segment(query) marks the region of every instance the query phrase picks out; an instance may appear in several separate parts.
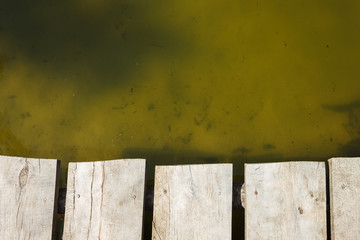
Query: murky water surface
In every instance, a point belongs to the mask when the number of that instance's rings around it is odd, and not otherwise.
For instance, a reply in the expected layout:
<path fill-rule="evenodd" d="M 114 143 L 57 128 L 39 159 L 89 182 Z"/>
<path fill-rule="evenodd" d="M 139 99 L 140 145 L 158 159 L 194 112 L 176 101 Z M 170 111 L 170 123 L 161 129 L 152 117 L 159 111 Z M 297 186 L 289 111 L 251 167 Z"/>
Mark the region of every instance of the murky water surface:
<path fill-rule="evenodd" d="M 36 1 L 4 0 L 0 6 L 0 154 L 62 159 L 62 185 L 65 186 L 67 162 L 72 161 L 88 161 L 135 157 L 148 159 L 148 179 L 153 179 L 153 165 L 161 164 L 234 162 L 234 174 L 242 178 L 242 163 L 293 160 L 325 160 L 332 156 L 360 156 L 360 75 L 359 71 L 360 53 L 360 2 L 347 0 L 343 1 L 233 1 L 176 1 L 172 0 L 148 1 L 99 1 L 95 0 L 73 1 Z"/>

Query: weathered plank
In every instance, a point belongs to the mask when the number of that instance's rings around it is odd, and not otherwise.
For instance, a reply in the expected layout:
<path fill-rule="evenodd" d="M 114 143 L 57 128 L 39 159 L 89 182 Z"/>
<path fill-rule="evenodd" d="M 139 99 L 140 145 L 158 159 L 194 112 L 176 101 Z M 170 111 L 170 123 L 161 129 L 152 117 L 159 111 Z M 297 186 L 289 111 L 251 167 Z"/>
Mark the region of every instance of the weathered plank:
<path fill-rule="evenodd" d="M 347 239 L 351 240 L 356 239 L 360 239 L 360 158 L 333 158 L 329 160 L 330 190 L 330 200 L 331 232 L 331 238 L 335 240 L 342 240 Z"/>
<path fill-rule="evenodd" d="M 27 239 L 25 240 L 52 239 L 54 232 L 54 223 L 56 211 L 56 194 L 58 179 L 59 161 L 47 159 L 40 159 L 0 156 L 0 239 Z"/>
<path fill-rule="evenodd" d="M 245 239 L 250 240 L 274 239 L 281 240 L 301 239 L 305 240 L 314 239 L 326 239 L 326 185 L 325 164 L 321 162 L 284 162 L 282 163 L 252 164 L 245 164 L 245 196 L 243 197 L 245 210 Z"/>
<path fill-rule="evenodd" d="M 233 189 L 232 206 L 233 210 L 243 209 L 240 198 L 241 189 L 243 184 L 243 181 L 234 181 L 233 184 Z M 152 185 L 146 185 L 145 187 L 144 206 L 144 210 L 147 211 L 153 211 L 154 190 L 154 186 Z M 58 208 L 58 214 L 64 214 L 65 212 L 65 206 L 66 188 L 61 188 L 59 189 Z"/>
<path fill-rule="evenodd" d="M 145 166 L 146 164 L 144 159 L 126 159 L 120 160 L 93 162 L 69 163 L 67 190 L 63 240 L 78 239 L 109 239 L 140 240 L 142 236 L 143 208 L 145 177 Z"/>
<path fill-rule="evenodd" d="M 209 164 L 205 165 L 162 166 L 156 166 L 155 170 L 154 211 L 153 215 L 152 240 L 192 239 L 203 240 L 211 240 L 220 239 L 222 240 L 231 239 L 232 197 L 232 164 Z"/>

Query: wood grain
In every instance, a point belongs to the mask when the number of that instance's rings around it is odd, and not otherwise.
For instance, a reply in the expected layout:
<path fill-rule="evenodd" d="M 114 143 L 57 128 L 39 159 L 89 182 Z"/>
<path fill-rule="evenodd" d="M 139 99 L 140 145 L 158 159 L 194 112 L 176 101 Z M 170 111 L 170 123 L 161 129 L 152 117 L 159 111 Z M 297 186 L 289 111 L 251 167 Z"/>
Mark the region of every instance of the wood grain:
<path fill-rule="evenodd" d="M 360 158 L 333 158 L 329 160 L 330 190 L 330 202 L 331 230 L 331 239 L 338 240 L 347 240 L 360 239 Z"/>
<path fill-rule="evenodd" d="M 59 161 L 50 159 L 40 159 L 0 156 L 0 239 L 32 239 L 36 240 L 41 239 L 52 239 L 54 231 L 54 217 L 56 213 L 56 195 L 58 179 Z"/>
<path fill-rule="evenodd" d="M 304 240 L 315 239 L 326 239 L 326 185 L 325 164 L 321 162 L 285 162 L 281 163 L 253 164 L 245 164 L 245 195 L 244 199 L 245 203 L 245 239 L 250 240 L 274 239 L 281 240 L 285 240 L 300 239 Z"/>
<path fill-rule="evenodd" d="M 122 160 L 117 160 L 93 162 L 69 163 L 65 218 L 63 239 L 67 240 L 74 239 L 109 239 L 140 240 L 142 236 L 143 208 L 145 177 L 145 159 L 126 159 Z"/>
<path fill-rule="evenodd" d="M 155 167 L 155 181 L 154 204 L 152 235 L 153 240 L 193 239 L 202 240 L 222 240 L 231 239 L 232 197 L 232 164 L 208 164 L 206 165 L 159 166 Z"/>

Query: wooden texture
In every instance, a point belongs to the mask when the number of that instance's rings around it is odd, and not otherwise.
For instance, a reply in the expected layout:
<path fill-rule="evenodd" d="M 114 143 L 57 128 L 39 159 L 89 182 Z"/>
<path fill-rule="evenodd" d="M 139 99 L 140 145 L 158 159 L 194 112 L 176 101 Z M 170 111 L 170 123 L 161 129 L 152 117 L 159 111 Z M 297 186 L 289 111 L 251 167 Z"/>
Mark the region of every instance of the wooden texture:
<path fill-rule="evenodd" d="M 51 239 L 54 231 L 54 218 L 56 211 L 56 194 L 58 175 L 59 161 L 47 159 L 37 159 L 14 157 L 0 156 L 0 239 L 27 239 L 25 240 Z"/>
<path fill-rule="evenodd" d="M 95 162 L 69 163 L 64 229 L 63 240 L 77 239 L 79 240 L 88 239 L 111 239 L 140 240 L 142 236 L 143 208 L 145 177 L 145 166 L 146 164 L 144 159 L 127 159 L 123 160 L 118 160 Z"/>
<path fill-rule="evenodd" d="M 226 240 L 231 238 L 232 198 L 232 164 L 210 164 L 206 165 L 161 166 L 155 167 L 155 179 L 154 206 L 152 236 L 152 240 L 171 240 L 175 239 L 200 240 Z"/>
<path fill-rule="evenodd" d="M 326 185 L 325 164 L 320 162 L 285 162 L 281 163 L 253 164 L 245 164 L 245 197 L 243 197 L 245 209 L 245 239 L 250 240 L 260 240 L 264 239 L 275 240 L 285 240 L 300 239 L 305 240 L 326 239 Z"/>
<path fill-rule="evenodd" d="M 336 240 L 347 240 L 360 239 L 360 158 L 333 158 L 329 160 L 330 190 L 330 199 L 331 207 L 330 205 L 331 227 L 331 239 Z"/>

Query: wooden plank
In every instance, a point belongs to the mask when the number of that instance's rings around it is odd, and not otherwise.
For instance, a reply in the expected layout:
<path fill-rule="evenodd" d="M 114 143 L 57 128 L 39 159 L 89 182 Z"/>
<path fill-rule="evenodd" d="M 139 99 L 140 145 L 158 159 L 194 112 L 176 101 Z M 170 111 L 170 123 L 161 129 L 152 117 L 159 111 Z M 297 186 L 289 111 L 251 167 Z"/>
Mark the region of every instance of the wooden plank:
<path fill-rule="evenodd" d="M 206 165 L 161 166 L 156 166 L 155 171 L 154 207 L 152 233 L 152 240 L 192 239 L 202 240 L 211 240 L 220 239 L 222 240 L 231 239 L 232 197 L 232 164 L 208 164 Z"/>
<path fill-rule="evenodd" d="M 63 239 L 113 239 L 140 240 L 142 236 L 143 208 L 145 177 L 145 169 L 146 161 L 143 159 L 126 159 L 122 160 L 117 160 L 93 162 L 69 163 L 66 204 L 64 230 Z"/>
<path fill-rule="evenodd" d="M 313 239 L 326 239 L 326 185 L 325 164 L 322 162 L 284 162 L 282 163 L 252 164 L 245 164 L 245 196 L 243 197 L 245 205 L 245 239 L 250 240 L 275 239 L 279 240 L 300 239 L 306 240 Z"/>
<path fill-rule="evenodd" d="M 59 161 L 48 159 L 40 159 L 0 156 L 0 239 L 32 239 L 36 240 L 41 239 L 51 239 L 54 233 L 54 222 L 56 211 L 56 194 L 58 179 Z"/>
<path fill-rule="evenodd" d="M 360 158 L 333 158 L 329 160 L 330 190 L 330 205 L 331 227 L 331 238 L 335 240 L 342 240 L 347 239 L 351 240 L 356 239 L 360 239 Z"/>

